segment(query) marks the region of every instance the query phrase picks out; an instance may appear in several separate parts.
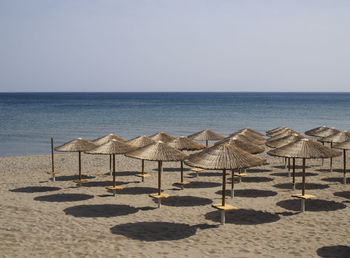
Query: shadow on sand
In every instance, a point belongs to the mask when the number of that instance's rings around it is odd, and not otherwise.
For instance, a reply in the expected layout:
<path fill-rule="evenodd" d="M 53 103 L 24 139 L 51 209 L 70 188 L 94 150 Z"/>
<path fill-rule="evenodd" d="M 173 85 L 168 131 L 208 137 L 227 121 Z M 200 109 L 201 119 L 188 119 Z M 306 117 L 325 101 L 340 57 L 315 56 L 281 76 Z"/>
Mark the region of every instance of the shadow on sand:
<path fill-rule="evenodd" d="M 322 178 L 321 180 L 326 182 L 341 183 L 343 184 L 344 180 L 343 177 L 332 177 L 328 178 Z M 346 178 L 346 183 L 349 184 L 350 184 L 350 178 Z"/>
<path fill-rule="evenodd" d="M 56 176 L 55 179 L 57 181 L 73 181 L 79 179 L 79 176 L 77 175 L 74 175 L 70 176 Z M 82 175 L 82 179 L 91 179 L 96 178 L 92 176 Z"/>
<path fill-rule="evenodd" d="M 267 212 L 248 209 L 236 209 L 238 210 L 234 210 L 226 212 L 226 223 L 228 223 L 240 225 L 254 225 L 266 223 L 270 223 L 278 221 L 280 219 L 279 215 Z M 209 220 L 220 223 L 221 221 L 221 217 L 220 212 L 216 211 L 208 212 L 205 216 L 206 219 Z"/>
<path fill-rule="evenodd" d="M 246 171 L 249 173 L 263 173 L 270 172 L 273 170 L 269 169 L 260 169 L 256 168 L 254 169 L 247 169 Z"/>
<path fill-rule="evenodd" d="M 94 198 L 94 196 L 85 194 L 76 194 L 73 193 L 69 194 L 57 194 L 41 196 L 36 197 L 33 199 L 37 201 L 54 202 L 68 202 L 81 201 L 90 199 Z"/>
<path fill-rule="evenodd" d="M 179 165 L 178 169 L 177 167 L 173 168 L 166 168 L 168 167 L 163 168 L 163 172 L 180 172 L 181 170 Z M 185 171 L 189 171 L 191 169 L 187 168 L 183 168 L 184 173 Z M 158 171 L 158 168 L 154 168 L 156 169 L 153 169 L 153 171 Z"/>
<path fill-rule="evenodd" d="M 189 184 L 185 185 L 184 184 L 184 188 L 208 188 L 221 186 L 221 183 L 209 182 L 193 181 L 195 182 L 190 182 Z"/>
<path fill-rule="evenodd" d="M 75 217 L 84 217 L 88 218 L 99 217 L 106 217 L 104 218 L 122 216 L 132 214 L 138 212 L 138 209 L 134 207 L 127 205 L 102 204 L 100 205 L 81 205 L 70 207 L 67 208 L 62 211 L 64 211 L 66 215 L 71 215 Z"/>
<path fill-rule="evenodd" d="M 61 189 L 62 188 L 57 187 L 41 186 L 29 186 L 27 187 L 19 188 L 8 190 L 12 192 L 30 193 L 37 193 L 44 192 L 57 191 Z"/>
<path fill-rule="evenodd" d="M 199 176 L 197 177 L 218 177 L 222 176 L 222 173 L 218 172 L 199 172 Z M 188 175 L 192 178 L 196 178 L 196 173 L 189 173 Z"/>
<path fill-rule="evenodd" d="M 93 181 L 80 184 L 85 187 L 104 187 L 113 185 L 113 184 L 112 180 L 108 180 L 110 181 Z M 115 181 L 117 186 L 121 185 L 128 184 L 128 182 Z"/>
<path fill-rule="evenodd" d="M 202 224 L 191 226 L 187 224 L 178 223 L 162 222 L 138 222 L 134 223 L 129 223 L 117 225 L 111 228 L 110 229 L 111 233 L 124 236 L 131 239 L 145 241 L 166 241 L 177 240 L 186 238 L 190 237 L 196 233 L 197 229 L 203 229 L 214 228 L 218 227 L 214 225 Z"/>
<path fill-rule="evenodd" d="M 329 186 L 325 184 L 307 183 L 306 184 L 306 190 L 319 190 L 329 188 Z M 293 184 L 291 183 L 282 183 L 284 184 L 279 184 L 273 185 L 273 187 L 281 189 L 291 189 L 293 188 Z M 299 190 L 302 189 L 302 184 L 300 183 L 296 183 L 295 187 Z"/>
<path fill-rule="evenodd" d="M 269 175 L 273 176 L 286 177 L 288 177 L 288 172 L 279 172 L 277 173 L 272 173 Z M 311 176 L 316 176 L 319 174 L 315 173 L 307 172 L 305 174 L 306 177 Z M 302 172 L 296 172 L 295 175 L 297 177 L 302 177 Z M 290 172 L 290 178 L 292 178 L 292 172 Z"/>
<path fill-rule="evenodd" d="M 183 207 L 187 207 L 198 206 L 207 205 L 212 203 L 212 200 L 207 198 L 198 197 L 192 196 L 171 196 L 167 198 L 162 200 L 162 204 L 168 206 Z M 153 201 L 157 203 L 157 201 L 155 200 Z"/>
<path fill-rule="evenodd" d="M 349 199 L 350 199 L 350 191 L 344 191 L 340 192 L 335 192 L 334 195 L 335 196 L 344 198 Z"/>
<path fill-rule="evenodd" d="M 245 197 L 252 198 L 263 197 L 267 197 L 274 196 L 278 194 L 277 192 L 268 190 L 250 189 L 236 189 L 238 190 L 234 190 L 234 196 L 237 197 Z M 226 196 L 230 196 L 231 192 L 231 190 L 226 190 Z M 215 193 L 221 195 L 222 195 L 222 190 L 220 190 Z"/>
<path fill-rule="evenodd" d="M 318 249 L 317 250 L 317 255 L 321 257 L 328 258 L 346 258 L 350 257 L 350 246 L 338 245 L 334 245 L 336 246 L 325 246 Z"/>
<path fill-rule="evenodd" d="M 123 190 L 118 191 L 118 194 L 138 195 L 141 194 L 149 194 L 156 193 L 158 189 L 157 188 L 147 187 L 129 187 L 125 188 L 121 189 Z"/>
<path fill-rule="evenodd" d="M 117 171 L 116 173 L 116 177 L 121 176 L 136 176 L 134 175 L 139 174 L 142 172 L 128 171 Z M 110 175 L 113 176 L 109 173 L 111 172 L 108 172 L 103 175 L 108 175 L 106 176 Z"/>
<path fill-rule="evenodd" d="M 346 207 L 347 206 L 342 203 L 331 201 L 315 199 L 310 199 L 312 200 L 306 200 L 305 206 L 305 210 L 308 211 L 318 212 L 321 211 L 333 211 L 346 208 Z M 277 203 L 275 204 L 285 209 L 295 211 L 300 211 L 300 207 L 301 203 L 300 200 L 296 199 L 292 199 L 288 200 L 284 200 Z"/>
<path fill-rule="evenodd" d="M 248 176 L 246 177 L 242 177 L 242 182 L 245 183 L 257 183 L 266 182 L 270 182 L 274 180 L 273 178 L 265 177 L 254 177 Z"/>

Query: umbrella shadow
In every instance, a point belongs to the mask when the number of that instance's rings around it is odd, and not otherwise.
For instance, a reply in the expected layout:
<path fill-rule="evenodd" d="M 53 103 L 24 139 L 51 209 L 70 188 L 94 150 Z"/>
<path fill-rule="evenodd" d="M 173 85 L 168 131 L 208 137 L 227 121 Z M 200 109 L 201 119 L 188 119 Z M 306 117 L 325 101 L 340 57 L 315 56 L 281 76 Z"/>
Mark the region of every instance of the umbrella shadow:
<path fill-rule="evenodd" d="M 197 230 L 200 229 L 216 228 L 217 226 L 214 225 L 202 224 L 191 226 L 187 224 L 180 223 L 160 222 L 138 222 L 134 223 L 129 223 L 117 225 L 109 229 L 112 234 L 121 235 L 131 239 L 143 241 L 169 241 L 182 239 L 190 237 L 196 234 Z"/>
<path fill-rule="evenodd" d="M 226 212 L 226 223 L 241 225 L 255 225 L 259 224 L 270 223 L 278 221 L 281 217 L 277 214 L 249 209 L 236 209 L 238 210 L 234 210 Z M 221 217 L 220 212 L 216 211 L 208 212 L 205 216 L 206 219 L 209 220 L 220 223 L 221 219 Z"/>
<path fill-rule="evenodd" d="M 176 168 L 165 168 L 167 167 L 163 168 L 163 172 L 181 172 L 181 168 L 180 167 Z M 191 169 L 187 168 L 183 168 L 183 171 L 188 171 Z M 152 170 L 154 171 L 158 171 L 158 169 L 156 168 L 154 169 Z"/>
<path fill-rule="evenodd" d="M 269 169 L 260 169 L 254 168 L 256 169 L 247 169 L 246 171 L 250 173 L 261 173 L 270 172 L 273 170 Z"/>
<path fill-rule="evenodd" d="M 222 173 L 218 172 L 199 172 L 199 177 L 213 177 L 222 176 Z M 191 173 L 187 174 L 192 177 L 190 178 L 196 178 L 197 174 L 195 173 Z"/>
<path fill-rule="evenodd" d="M 113 185 L 113 182 L 111 181 L 94 181 L 90 182 L 82 183 L 81 185 L 85 187 L 104 187 Z M 121 185 L 128 184 L 128 182 L 116 181 L 116 184 L 117 186 Z"/>
<path fill-rule="evenodd" d="M 78 180 L 79 178 L 79 176 L 77 175 L 72 175 L 70 176 L 56 176 L 55 179 L 57 181 L 69 181 Z M 92 176 L 82 175 L 82 179 L 92 179 L 96 177 Z"/>
<path fill-rule="evenodd" d="M 147 187 L 129 187 L 127 188 L 123 188 L 122 190 L 118 191 L 118 194 L 137 195 L 142 194 L 147 194 L 156 193 L 158 189 L 157 188 Z"/>
<path fill-rule="evenodd" d="M 79 205 L 71 207 L 69 207 L 63 210 L 64 211 L 66 215 L 71 215 L 75 217 L 83 217 L 87 218 L 102 217 L 107 218 L 112 217 L 123 216 L 131 214 L 138 212 L 138 209 L 134 207 L 127 205 L 104 204 L 100 204 L 102 205 Z"/>
<path fill-rule="evenodd" d="M 327 172 L 333 173 L 334 172 L 343 173 L 343 169 L 335 169 L 333 168 L 332 172 L 330 172 L 330 169 L 328 168 L 324 169 L 316 169 L 315 171 L 323 172 Z"/>
<path fill-rule="evenodd" d="M 90 199 L 94 198 L 94 196 L 85 194 L 77 194 L 72 193 L 68 194 L 58 194 L 39 196 L 34 198 L 34 200 L 38 201 L 53 202 L 68 202 L 81 201 Z"/>
<path fill-rule="evenodd" d="M 334 195 L 335 196 L 344 198 L 349 199 L 350 199 L 350 191 L 344 191 L 340 192 L 335 192 Z"/>
<path fill-rule="evenodd" d="M 234 190 L 234 196 L 237 197 L 245 197 L 252 198 L 265 197 L 269 197 L 274 196 L 278 194 L 277 192 L 268 190 L 250 189 L 236 189 L 238 190 Z M 231 192 L 231 190 L 226 190 L 226 196 L 230 196 Z M 222 195 L 222 190 L 220 190 L 215 193 L 221 195 Z"/>
<path fill-rule="evenodd" d="M 275 179 L 268 177 L 252 177 L 248 176 L 246 177 L 242 177 L 242 182 L 247 183 L 253 183 L 270 182 L 274 180 Z"/>
<path fill-rule="evenodd" d="M 41 186 L 27 186 L 29 187 L 25 187 L 13 189 L 9 190 L 9 191 L 13 192 L 30 193 L 37 193 L 44 192 L 57 191 L 62 189 L 59 187 Z"/>
<path fill-rule="evenodd" d="M 208 188 L 221 186 L 221 183 L 210 182 L 194 181 L 196 182 L 191 182 L 188 184 L 184 185 L 185 188 Z"/>
<path fill-rule="evenodd" d="M 280 172 L 276 173 L 272 173 L 269 175 L 273 176 L 288 177 L 288 172 Z M 310 172 L 305 172 L 305 176 L 316 176 L 319 174 Z M 296 172 L 295 175 L 297 177 L 302 177 L 302 172 Z M 290 177 L 292 177 L 292 172 L 290 172 Z"/>
<path fill-rule="evenodd" d="M 322 181 L 329 182 L 334 182 L 343 183 L 344 181 L 343 177 L 332 177 L 330 178 L 325 178 L 321 179 Z M 350 184 L 350 178 L 346 178 L 346 183 L 349 184 Z"/>
<path fill-rule="evenodd" d="M 331 201 L 316 199 L 309 199 L 311 200 L 306 200 L 305 209 L 307 211 L 319 212 L 320 211 L 333 211 L 346 208 L 347 206 L 342 203 Z M 283 200 L 275 204 L 285 209 L 295 211 L 300 211 L 300 200 L 296 199 L 291 199 L 287 200 Z"/>
<path fill-rule="evenodd" d="M 117 171 L 116 174 L 117 178 L 119 176 L 136 176 L 134 175 L 139 174 L 142 172 L 130 171 Z M 112 173 L 109 172 L 105 173 L 105 175 L 112 175 L 110 174 Z"/>
<path fill-rule="evenodd" d="M 338 245 L 334 245 L 336 246 L 325 246 L 318 249 L 317 250 L 317 255 L 321 257 L 327 258 L 350 257 L 350 246 Z"/>
<path fill-rule="evenodd" d="M 325 184 L 307 183 L 305 185 L 306 190 L 319 190 L 329 188 L 329 186 Z M 273 185 L 273 187 L 281 189 L 291 189 L 293 188 L 293 184 L 291 183 L 282 183 L 284 184 L 279 184 Z M 302 184 L 300 183 L 296 183 L 295 186 L 295 188 L 299 190 L 302 189 Z"/>
<path fill-rule="evenodd" d="M 279 166 L 272 166 L 273 168 L 282 169 L 288 169 L 288 164 L 287 166 L 281 165 L 277 165 Z M 295 165 L 295 169 L 302 169 L 303 167 L 299 165 Z M 307 168 L 311 168 L 311 166 L 307 165 L 305 166 L 306 170 Z M 291 162 L 291 170 L 292 168 L 292 160 Z"/>
<path fill-rule="evenodd" d="M 192 196 L 171 196 L 167 198 L 162 200 L 162 204 L 168 206 L 183 207 L 187 207 L 200 206 L 207 205 L 212 203 L 212 200 L 207 198 L 198 197 Z M 155 199 L 154 202 L 158 203 Z"/>

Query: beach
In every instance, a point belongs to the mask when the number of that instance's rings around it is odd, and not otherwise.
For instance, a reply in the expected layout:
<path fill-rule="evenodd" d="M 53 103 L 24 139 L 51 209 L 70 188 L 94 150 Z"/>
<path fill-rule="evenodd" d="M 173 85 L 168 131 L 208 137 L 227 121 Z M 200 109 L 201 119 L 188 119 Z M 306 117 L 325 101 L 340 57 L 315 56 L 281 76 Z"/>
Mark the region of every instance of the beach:
<path fill-rule="evenodd" d="M 282 158 L 271 157 L 265 153 L 257 155 L 267 159 L 269 164 L 247 170 L 247 176 L 235 184 L 235 196 L 232 200 L 228 191 L 227 203 L 236 206 L 237 210 L 226 212 L 226 225 L 220 225 L 220 212 L 212 207 L 212 203 L 220 202 L 222 182 L 222 171 L 208 171 L 200 172 L 198 177 L 185 165 L 185 180 L 191 182 L 182 190 L 174 183 L 180 180 L 180 162 L 164 162 L 164 170 L 162 176 L 162 189 L 171 197 L 163 200 L 161 209 L 148 195 L 157 191 L 157 162 L 145 161 L 145 171 L 152 175 L 141 182 L 140 178 L 135 176 L 141 170 L 141 161 L 123 156 L 116 156 L 117 184 L 123 187 L 115 196 L 104 188 L 112 184 L 112 178 L 109 173 L 109 156 L 82 154 L 82 170 L 88 181 L 79 187 L 71 181 L 78 175 L 78 153 L 60 153 L 55 155 L 55 169 L 59 172 L 54 183 L 46 172 L 51 171 L 50 154 L 24 156 L 0 157 L 1 196 L 0 209 L 0 255 L 7 257 L 79 257 L 83 256 L 94 257 L 321 257 L 346 257 L 349 253 L 350 179 L 346 185 L 342 184 L 342 157 L 334 158 L 334 171 L 329 173 L 329 160 L 325 160 L 323 167 L 320 160 L 307 160 L 306 193 L 316 195 L 316 200 L 306 200 L 306 212 L 300 212 L 300 200 L 291 197 L 291 194 L 300 193 L 301 173 L 301 160 L 297 161 L 297 189 L 293 192 Z M 228 172 L 226 189 L 230 189 L 231 174 Z"/>

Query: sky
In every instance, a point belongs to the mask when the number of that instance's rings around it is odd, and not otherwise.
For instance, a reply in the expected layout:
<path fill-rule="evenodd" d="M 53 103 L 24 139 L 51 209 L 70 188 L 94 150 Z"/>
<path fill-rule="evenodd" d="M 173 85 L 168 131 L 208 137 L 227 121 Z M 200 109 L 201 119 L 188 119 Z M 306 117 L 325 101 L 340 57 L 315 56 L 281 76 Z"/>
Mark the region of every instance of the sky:
<path fill-rule="evenodd" d="M 288 1 L 258 0 L 138 0 L 99 0 L 41 0 L 0 0 L 0 92 L 74 92 L 87 91 L 91 92 L 176 91 L 240 91 L 321 92 L 325 91 L 350 92 L 350 0 L 292 0 Z"/>

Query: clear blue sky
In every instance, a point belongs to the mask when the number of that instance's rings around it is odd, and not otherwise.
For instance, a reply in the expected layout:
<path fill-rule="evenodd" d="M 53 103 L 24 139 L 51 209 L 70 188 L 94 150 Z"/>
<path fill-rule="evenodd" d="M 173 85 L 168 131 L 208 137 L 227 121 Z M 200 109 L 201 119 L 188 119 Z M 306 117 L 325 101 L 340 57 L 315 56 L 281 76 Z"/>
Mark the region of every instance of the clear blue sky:
<path fill-rule="evenodd" d="M 246 0 L 139 0 L 95 0 L 57 0 L 35 1 L 0 0 L 0 91 L 272 91 L 350 91 L 350 0 L 328 0 L 252 1 Z"/>

